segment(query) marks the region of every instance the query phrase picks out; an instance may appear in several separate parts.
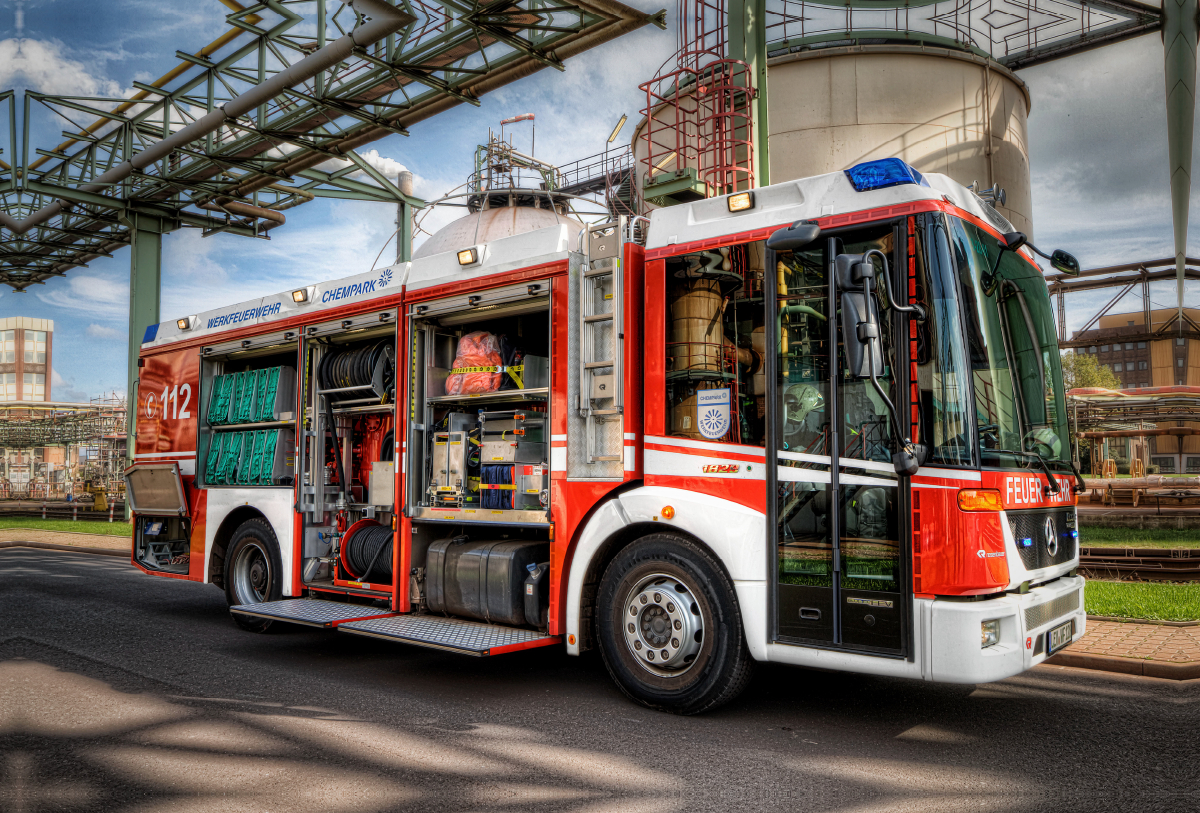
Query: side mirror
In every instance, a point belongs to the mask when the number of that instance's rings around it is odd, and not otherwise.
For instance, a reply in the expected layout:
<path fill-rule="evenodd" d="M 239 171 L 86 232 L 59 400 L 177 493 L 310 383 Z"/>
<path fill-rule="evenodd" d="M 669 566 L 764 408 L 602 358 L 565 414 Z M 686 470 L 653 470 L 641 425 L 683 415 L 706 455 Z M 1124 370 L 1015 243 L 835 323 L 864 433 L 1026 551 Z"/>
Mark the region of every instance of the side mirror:
<path fill-rule="evenodd" d="M 843 255 L 835 257 L 835 275 L 840 294 L 843 342 L 850 374 L 860 380 L 882 375 L 884 366 L 883 349 L 875 298 L 867 296 L 865 280 L 874 277 L 874 266 L 860 255 Z"/>
<path fill-rule="evenodd" d="M 1051 264 L 1054 268 L 1065 274 L 1072 276 L 1078 276 L 1081 272 L 1080 264 L 1074 256 L 1062 250 L 1055 250 L 1050 258 Z"/>
<path fill-rule="evenodd" d="M 817 240 L 821 232 L 820 227 L 817 223 L 810 221 L 798 221 L 789 226 L 778 230 L 771 234 L 766 243 L 768 249 L 779 251 L 795 250 L 806 246 Z"/>
<path fill-rule="evenodd" d="M 1026 235 L 1021 232 L 1011 232 L 1003 235 L 1001 243 L 1002 248 L 1012 251 L 1016 251 L 1027 243 L 1028 239 Z"/>
<path fill-rule="evenodd" d="M 912 443 L 901 447 L 898 451 L 893 454 L 893 465 L 897 474 L 903 476 L 913 476 L 926 461 L 928 454 L 928 447 L 924 444 Z"/>

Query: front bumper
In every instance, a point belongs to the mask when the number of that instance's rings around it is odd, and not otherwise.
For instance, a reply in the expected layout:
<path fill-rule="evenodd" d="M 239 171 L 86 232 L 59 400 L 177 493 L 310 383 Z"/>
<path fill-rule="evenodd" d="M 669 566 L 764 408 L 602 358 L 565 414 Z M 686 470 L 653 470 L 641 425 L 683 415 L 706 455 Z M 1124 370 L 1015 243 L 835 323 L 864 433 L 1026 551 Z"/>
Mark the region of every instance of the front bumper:
<path fill-rule="evenodd" d="M 1010 594 L 983 601 L 928 600 L 929 635 L 925 638 L 928 648 L 928 677 L 934 681 L 961 683 L 983 683 L 1007 678 L 1025 671 L 1047 659 L 1047 634 L 1052 629 L 1073 619 L 1075 625 L 1072 641 L 1078 640 L 1086 633 L 1086 614 L 1083 594 L 1084 578 L 1065 576 L 1021 594 Z M 981 623 L 994 619 L 1000 619 L 1000 641 L 985 649 L 980 646 Z"/>

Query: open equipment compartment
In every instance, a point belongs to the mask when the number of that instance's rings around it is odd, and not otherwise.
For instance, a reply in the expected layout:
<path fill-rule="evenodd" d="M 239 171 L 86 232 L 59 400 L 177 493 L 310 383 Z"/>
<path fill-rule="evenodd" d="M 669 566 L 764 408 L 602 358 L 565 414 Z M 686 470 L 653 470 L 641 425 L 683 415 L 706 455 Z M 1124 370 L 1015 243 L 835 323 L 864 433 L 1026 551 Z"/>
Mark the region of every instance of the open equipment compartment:
<path fill-rule="evenodd" d="M 301 447 L 303 479 L 299 498 L 304 521 L 301 581 L 307 588 L 346 594 L 386 596 L 394 590 L 395 484 L 396 311 L 387 309 L 306 328 L 303 354 L 304 406 L 304 433 Z"/>
<path fill-rule="evenodd" d="M 407 467 L 407 513 L 411 520 L 409 596 L 413 609 L 545 630 L 548 601 L 550 525 L 549 465 L 551 385 L 549 371 L 551 337 L 549 281 L 540 281 L 410 305 Z"/>
<path fill-rule="evenodd" d="M 408 504 L 414 521 L 476 523 L 546 527 L 549 523 L 550 283 L 529 283 L 412 306 L 410 311 L 411 371 L 409 391 Z"/>
<path fill-rule="evenodd" d="M 179 464 L 175 462 L 164 463 L 136 464 L 126 469 L 124 476 L 131 509 L 136 513 L 135 519 L 133 555 L 136 562 L 148 570 L 187 576 L 190 570 L 191 524 Z"/>
<path fill-rule="evenodd" d="M 201 410 L 199 426 L 197 480 L 203 487 L 293 487 L 295 475 L 295 449 L 297 340 L 295 332 L 283 332 L 203 348 L 200 369 L 200 398 Z"/>

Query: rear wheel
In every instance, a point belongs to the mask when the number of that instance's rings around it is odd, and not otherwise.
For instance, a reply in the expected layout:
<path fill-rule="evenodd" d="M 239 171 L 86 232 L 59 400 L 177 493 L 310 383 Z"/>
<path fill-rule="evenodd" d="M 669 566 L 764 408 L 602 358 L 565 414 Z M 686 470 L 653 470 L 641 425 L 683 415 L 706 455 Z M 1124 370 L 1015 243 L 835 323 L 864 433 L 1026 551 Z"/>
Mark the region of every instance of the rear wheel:
<path fill-rule="evenodd" d="M 245 521 L 233 534 L 225 561 L 225 590 L 229 606 L 253 604 L 278 600 L 282 594 L 282 565 L 277 540 L 268 523 L 264 519 L 256 518 Z M 253 618 L 232 614 L 236 623 L 244 629 L 255 632 L 264 632 L 273 624 L 270 620 Z"/>
<path fill-rule="evenodd" d="M 690 540 L 670 534 L 655 534 L 639 540 L 620 552 L 605 570 L 598 596 L 597 637 L 608 672 L 626 695 L 645 706 L 681 714 L 693 714 L 711 710 L 733 699 L 743 690 L 750 677 L 752 665 L 732 584 L 712 556 Z"/>

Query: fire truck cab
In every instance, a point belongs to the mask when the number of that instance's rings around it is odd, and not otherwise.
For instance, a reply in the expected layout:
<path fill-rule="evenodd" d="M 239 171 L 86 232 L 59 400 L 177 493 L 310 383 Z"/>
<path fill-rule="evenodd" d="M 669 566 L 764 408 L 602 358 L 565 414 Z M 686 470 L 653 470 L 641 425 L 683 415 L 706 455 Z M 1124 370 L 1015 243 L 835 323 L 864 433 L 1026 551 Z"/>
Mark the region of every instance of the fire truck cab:
<path fill-rule="evenodd" d="M 478 656 L 558 644 L 571 654 L 597 647 L 621 691 L 644 705 L 684 713 L 702 712 L 736 697 L 756 660 L 949 682 L 988 682 L 1021 673 L 1085 633 L 1075 499 L 1059 354 L 1049 298 L 1031 247 L 988 203 L 951 180 L 887 158 L 840 172 L 656 210 L 651 217 L 584 227 L 554 226 L 150 326 L 141 349 L 134 462 L 125 475 L 135 519 L 131 561 L 149 574 L 213 583 L 226 591 L 234 621 L 255 633 L 283 621 Z M 1074 258 L 1055 251 L 1054 267 L 1069 269 Z"/>

